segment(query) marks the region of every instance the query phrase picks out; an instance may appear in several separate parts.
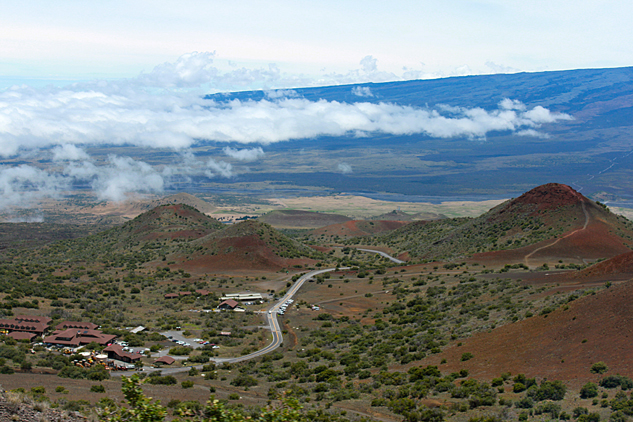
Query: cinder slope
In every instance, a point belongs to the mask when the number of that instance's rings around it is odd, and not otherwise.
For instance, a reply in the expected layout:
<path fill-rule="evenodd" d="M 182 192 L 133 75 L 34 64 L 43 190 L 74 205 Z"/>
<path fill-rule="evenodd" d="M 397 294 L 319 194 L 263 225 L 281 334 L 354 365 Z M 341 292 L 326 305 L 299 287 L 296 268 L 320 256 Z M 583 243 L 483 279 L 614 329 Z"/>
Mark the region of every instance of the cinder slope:
<path fill-rule="evenodd" d="M 295 210 L 274 210 L 258 218 L 258 221 L 269 224 L 273 227 L 278 228 L 282 228 L 309 229 L 322 227 L 333 224 L 342 223 L 352 219 L 342 215 L 305 211 Z"/>
<path fill-rule="evenodd" d="M 589 370 L 593 362 L 604 361 L 610 368 L 609 374 L 633 375 L 633 356 L 630 352 L 630 346 L 633 339 L 633 281 L 629 281 L 594 294 L 583 297 L 546 315 L 536 316 L 483 333 L 461 341 L 462 346 L 453 345 L 438 355 L 428 359 L 428 363 L 435 363 L 443 358 L 447 359 L 449 370 L 467 368 L 474 377 L 493 378 L 504 372 L 519 373 L 551 379 L 576 380 L 580 383 L 597 378 Z M 475 357 L 465 362 L 460 361 L 462 353 L 471 352 Z"/>

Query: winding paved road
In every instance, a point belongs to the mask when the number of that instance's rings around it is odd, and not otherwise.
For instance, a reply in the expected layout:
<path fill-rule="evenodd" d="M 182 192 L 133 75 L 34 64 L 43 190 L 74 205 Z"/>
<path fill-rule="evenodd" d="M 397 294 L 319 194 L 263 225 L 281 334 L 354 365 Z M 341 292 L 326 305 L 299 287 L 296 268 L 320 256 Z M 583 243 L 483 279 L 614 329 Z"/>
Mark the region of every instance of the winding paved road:
<path fill-rule="evenodd" d="M 367 249 L 359 248 L 355 248 L 358 250 L 365 252 L 375 253 L 387 258 L 393 262 L 397 264 L 402 264 L 406 262 L 401 260 L 400 260 L 391 256 L 384 252 L 376 250 Z"/>
<path fill-rule="evenodd" d="M 270 344 L 263 348 L 255 352 L 242 356 L 231 358 L 212 358 L 211 361 L 218 363 L 235 363 L 256 358 L 273 351 L 280 347 L 283 342 L 283 333 L 278 318 L 277 312 L 285 302 L 293 297 L 306 281 L 320 274 L 340 270 L 346 270 L 350 267 L 337 267 L 312 271 L 303 275 L 289 288 L 287 292 L 279 301 L 266 311 L 266 318 L 270 328 L 272 336 L 272 340 Z M 160 368 L 163 375 L 168 375 L 176 373 L 188 371 L 190 367 L 179 367 L 177 368 Z M 395 263 L 402 264 L 404 261 L 399 260 L 381 251 L 359 248 L 361 251 L 380 254 Z M 134 373 L 136 371 L 130 371 L 126 372 L 112 372 L 111 376 L 117 376 Z M 160 369 L 146 368 L 149 373 Z M 202 364 L 193 366 L 198 369 L 202 369 Z"/>

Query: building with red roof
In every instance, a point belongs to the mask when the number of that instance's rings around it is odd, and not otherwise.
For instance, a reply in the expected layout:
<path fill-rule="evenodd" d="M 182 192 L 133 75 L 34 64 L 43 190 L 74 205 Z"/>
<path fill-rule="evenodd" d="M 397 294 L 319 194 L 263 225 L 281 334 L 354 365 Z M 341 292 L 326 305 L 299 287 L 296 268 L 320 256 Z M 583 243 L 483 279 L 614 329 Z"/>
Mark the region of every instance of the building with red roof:
<path fill-rule="evenodd" d="M 109 359 L 114 359 L 130 363 L 133 363 L 141 359 L 141 354 L 135 354 L 124 351 L 122 346 L 116 344 L 112 344 L 106 348 L 102 351 L 107 354 Z"/>
<path fill-rule="evenodd" d="M 43 341 L 46 343 L 62 346 L 73 347 L 77 347 L 89 344 L 90 343 L 95 342 L 101 345 L 106 345 L 112 343 L 116 337 L 116 335 L 105 334 L 98 330 L 89 330 L 71 328 L 64 330 L 57 330 L 52 334 L 45 337 Z"/>
<path fill-rule="evenodd" d="M 63 321 L 56 326 L 56 330 L 64 330 L 72 328 L 78 329 L 91 330 L 96 330 L 99 326 L 96 324 L 88 322 L 67 321 Z"/>
<path fill-rule="evenodd" d="M 16 316 L 12 319 L 0 319 L 0 328 L 11 332 L 15 331 L 32 333 L 41 336 L 49 329 L 49 324 L 52 320 L 48 317 L 26 316 L 22 315 L 20 316 Z"/>

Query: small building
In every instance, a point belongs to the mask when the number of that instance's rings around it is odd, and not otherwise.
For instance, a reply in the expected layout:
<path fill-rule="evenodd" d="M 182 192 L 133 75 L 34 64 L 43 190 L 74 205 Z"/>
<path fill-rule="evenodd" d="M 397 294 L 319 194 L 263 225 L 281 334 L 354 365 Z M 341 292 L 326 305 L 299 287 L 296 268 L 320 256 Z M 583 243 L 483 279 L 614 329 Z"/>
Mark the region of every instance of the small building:
<path fill-rule="evenodd" d="M 130 330 L 130 333 L 134 334 L 138 334 L 138 333 L 143 331 L 146 330 L 146 327 L 142 326 L 138 326 Z"/>
<path fill-rule="evenodd" d="M 183 291 L 178 293 L 180 297 L 181 296 L 188 296 L 192 295 L 192 292 L 190 291 Z"/>
<path fill-rule="evenodd" d="M 168 356 L 163 356 L 155 361 L 154 364 L 161 364 L 172 365 L 175 361 L 176 360 L 172 357 Z"/>
<path fill-rule="evenodd" d="M 32 333 L 15 331 L 8 334 L 6 335 L 18 341 L 22 341 L 26 340 L 30 342 L 32 342 L 36 335 Z"/>
<path fill-rule="evenodd" d="M 195 291 L 199 296 L 207 296 L 212 293 L 211 292 L 205 289 L 199 289 Z"/>
<path fill-rule="evenodd" d="M 165 294 L 164 297 L 166 299 L 172 299 L 180 297 L 181 296 L 177 293 L 167 293 L 169 294 Z"/>
<path fill-rule="evenodd" d="M 119 360 L 124 362 L 133 363 L 141 359 L 141 354 L 135 354 L 124 351 L 122 346 L 116 344 L 112 344 L 106 348 L 102 351 L 107 354 L 109 359 Z"/>
<path fill-rule="evenodd" d="M 231 310 L 235 309 L 239 304 L 238 302 L 232 299 L 230 299 L 222 302 L 218 305 L 218 309 L 222 309 Z"/>
<path fill-rule="evenodd" d="M 230 299 L 238 301 L 258 301 L 263 300 L 263 296 L 261 294 L 257 293 L 247 293 L 243 294 L 227 294 L 221 297 L 221 300 L 228 300 Z"/>

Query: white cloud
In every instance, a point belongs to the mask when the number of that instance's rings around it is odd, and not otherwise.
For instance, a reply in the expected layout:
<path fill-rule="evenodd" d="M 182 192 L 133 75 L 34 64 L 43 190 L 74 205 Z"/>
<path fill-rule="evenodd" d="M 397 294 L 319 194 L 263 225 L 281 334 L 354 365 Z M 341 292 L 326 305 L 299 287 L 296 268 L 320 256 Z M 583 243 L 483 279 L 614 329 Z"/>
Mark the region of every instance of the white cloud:
<path fill-rule="evenodd" d="M 0 208 L 28 203 L 41 197 L 58 195 L 74 182 L 90 183 L 100 198 L 117 201 L 123 200 L 129 192 L 161 192 L 175 180 L 196 176 L 217 177 L 232 177 L 236 172 L 232 164 L 211 158 L 204 161 L 195 157 L 189 147 L 207 142 L 266 145 L 295 139 L 315 139 L 321 136 L 367 136 L 371 134 L 405 135 L 422 134 L 438 138 L 463 137 L 482 139 L 491 131 L 511 131 L 521 135 L 542 136 L 538 129 L 542 125 L 572 118 L 539 106 L 529 109 L 518 100 L 504 99 L 495 110 L 446 106 L 429 109 L 385 103 L 343 103 L 323 100 L 311 101 L 298 97 L 294 91 L 269 91 L 264 100 L 219 102 L 205 99 L 200 85 L 231 83 L 272 82 L 284 77 L 275 66 L 253 72 L 237 68 L 225 74 L 212 67 L 214 53 L 193 53 L 180 57 L 176 62 L 163 64 L 137 78 L 115 82 L 98 81 L 59 88 L 15 87 L 0 93 L 0 156 L 39 155 L 52 156 L 55 169 L 40 169 L 29 166 L 6 167 L 0 168 Z M 180 152 L 181 162 L 154 167 L 147 163 L 120 156 L 109 156 L 105 163 L 94 162 L 85 151 L 95 147 L 112 147 L 132 145 L 142 149 L 169 149 Z M 335 75 L 339 80 L 392 77 L 379 71 L 376 59 L 369 55 L 361 61 L 362 68 L 347 75 Z M 261 146 L 243 149 L 225 147 L 222 152 L 237 161 L 253 161 L 265 155 Z M 369 87 L 359 87 L 353 93 L 363 96 L 372 95 Z M 348 164 L 342 162 L 337 169 L 344 174 L 353 169 Z"/>
<path fill-rule="evenodd" d="M 353 172 L 351 165 L 348 164 L 344 162 L 340 163 L 339 163 L 337 167 L 339 172 L 340 172 L 344 174 L 349 174 Z"/>
<path fill-rule="evenodd" d="M 53 161 L 57 162 L 60 161 L 72 161 L 85 160 L 89 159 L 88 154 L 82 149 L 74 145 L 70 144 L 62 144 L 64 145 L 59 145 L 53 148 L 52 152 L 53 154 Z"/>
<path fill-rule="evenodd" d="M 363 87 L 357 86 L 353 88 L 352 89 L 352 94 L 356 96 L 363 97 L 372 97 L 374 96 L 369 87 Z"/>
<path fill-rule="evenodd" d="M 216 102 L 204 99 L 198 92 L 184 91 L 169 91 L 150 93 L 133 85 L 119 86 L 93 84 L 88 91 L 78 85 L 63 89 L 50 88 L 38 91 L 28 88 L 16 88 L 0 94 L 0 154 L 6 157 L 24 151 L 60 146 L 59 157 L 70 154 L 72 145 L 133 145 L 146 148 L 168 148 L 184 151 L 196 142 L 206 141 L 268 144 L 287 140 L 353 134 L 383 133 L 396 135 L 422 133 L 435 137 L 482 137 L 491 130 L 517 130 L 524 126 L 535 128 L 541 124 L 570 119 L 567 115 L 552 112 L 540 106 L 527 110 L 517 101 L 503 100 L 498 110 L 487 111 L 479 108 L 470 109 L 454 107 L 434 110 L 384 103 L 377 104 L 361 103 L 350 104 L 333 101 L 311 101 L 299 98 L 281 98 L 276 100 Z M 442 115 L 443 110 L 450 110 L 452 115 Z"/>
<path fill-rule="evenodd" d="M 43 198 L 48 197 L 59 197 L 62 193 L 69 185 L 68 180 L 58 175 L 53 175 L 44 170 L 28 165 L 21 165 L 14 167 L 8 167 L 4 166 L 0 167 L 0 210 L 15 208 L 27 208 L 38 202 Z"/>
<path fill-rule="evenodd" d="M 229 147 L 224 147 L 223 151 L 225 154 L 237 160 L 242 161 L 254 161 L 264 156 L 265 154 L 262 148 L 260 147 L 248 149 L 242 149 L 240 150 Z"/>

